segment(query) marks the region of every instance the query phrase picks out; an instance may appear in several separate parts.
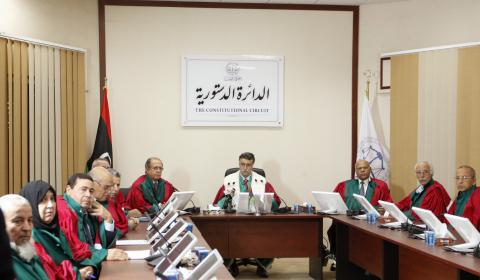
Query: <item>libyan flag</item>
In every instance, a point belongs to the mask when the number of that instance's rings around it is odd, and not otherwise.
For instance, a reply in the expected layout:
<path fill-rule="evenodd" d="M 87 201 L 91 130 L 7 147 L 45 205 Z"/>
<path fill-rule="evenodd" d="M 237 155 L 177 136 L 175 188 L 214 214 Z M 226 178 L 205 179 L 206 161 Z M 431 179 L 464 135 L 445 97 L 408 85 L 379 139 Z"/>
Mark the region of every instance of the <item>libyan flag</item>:
<path fill-rule="evenodd" d="M 112 143 L 111 129 L 110 122 L 109 109 L 107 93 L 107 87 L 103 87 L 103 95 L 102 104 L 98 126 L 95 142 L 94 149 L 90 158 L 87 162 L 87 171 L 91 169 L 92 164 L 95 159 L 102 158 L 106 158 L 110 162 L 110 166 L 113 166 Z"/>

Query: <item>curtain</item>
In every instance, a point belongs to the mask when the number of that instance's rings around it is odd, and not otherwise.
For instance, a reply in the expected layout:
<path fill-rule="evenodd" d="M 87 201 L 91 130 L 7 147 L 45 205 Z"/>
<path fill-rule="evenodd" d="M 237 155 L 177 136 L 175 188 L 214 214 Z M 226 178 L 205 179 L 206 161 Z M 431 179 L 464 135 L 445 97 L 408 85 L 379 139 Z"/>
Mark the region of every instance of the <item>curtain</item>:
<path fill-rule="evenodd" d="M 69 175 L 84 170 L 86 157 L 85 78 L 85 55 L 80 52 L 66 50 L 7 39 L 0 38 L 0 195 L 8 193 L 18 193 L 23 185 L 28 181 L 40 179 L 48 182 L 56 189 L 58 193 L 62 193 Z"/>

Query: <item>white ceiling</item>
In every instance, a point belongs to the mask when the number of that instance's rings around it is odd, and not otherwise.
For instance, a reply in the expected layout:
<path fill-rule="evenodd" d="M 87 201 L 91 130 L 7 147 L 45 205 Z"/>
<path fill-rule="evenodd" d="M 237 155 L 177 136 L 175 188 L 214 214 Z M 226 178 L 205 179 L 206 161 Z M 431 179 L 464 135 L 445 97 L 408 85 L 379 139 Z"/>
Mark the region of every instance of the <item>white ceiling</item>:
<path fill-rule="evenodd" d="M 340 5 L 361 5 L 375 3 L 386 3 L 391 2 L 408 1 L 406 0 L 171 0 L 173 1 L 196 2 L 212 2 L 235 3 L 254 3 L 277 4 L 319 4 Z"/>

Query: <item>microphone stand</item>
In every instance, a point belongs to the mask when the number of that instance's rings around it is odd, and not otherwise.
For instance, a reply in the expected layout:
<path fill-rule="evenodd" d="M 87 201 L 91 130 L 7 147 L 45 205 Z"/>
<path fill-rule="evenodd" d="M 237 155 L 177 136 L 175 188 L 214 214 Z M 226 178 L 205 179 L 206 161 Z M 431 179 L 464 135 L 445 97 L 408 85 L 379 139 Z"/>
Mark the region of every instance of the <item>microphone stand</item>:
<path fill-rule="evenodd" d="M 169 251 L 171 250 L 172 246 L 171 244 L 164 236 L 160 231 L 156 225 L 152 224 L 153 229 L 157 232 L 160 237 L 166 242 L 167 246 L 167 252 L 165 253 L 162 248 L 162 245 L 158 250 L 158 252 L 151 255 L 145 258 L 146 261 L 148 261 L 149 265 L 156 266 L 160 261 L 162 257 L 167 257 Z"/>

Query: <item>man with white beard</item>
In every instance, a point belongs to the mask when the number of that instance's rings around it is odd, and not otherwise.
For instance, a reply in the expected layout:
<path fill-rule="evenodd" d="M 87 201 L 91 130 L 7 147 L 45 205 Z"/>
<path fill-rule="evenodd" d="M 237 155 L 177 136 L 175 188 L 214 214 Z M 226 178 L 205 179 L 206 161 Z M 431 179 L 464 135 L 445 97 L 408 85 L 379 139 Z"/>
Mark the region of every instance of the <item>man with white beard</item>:
<path fill-rule="evenodd" d="M 48 280 L 48 277 L 39 259 L 36 254 L 36 251 L 31 238 L 32 230 L 33 226 L 32 221 L 32 210 L 28 201 L 22 196 L 14 194 L 11 194 L 0 197 L 0 208 L 3 212 L 5 217 L 6 228 L 10 241 L 11 250 L 13 259 L 13 265 L 16 276 L 16 279 L 21 280 L 25 279 Z"/>

